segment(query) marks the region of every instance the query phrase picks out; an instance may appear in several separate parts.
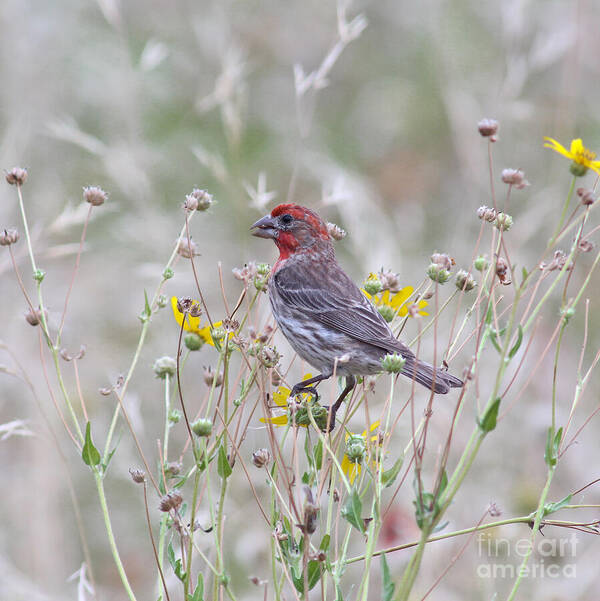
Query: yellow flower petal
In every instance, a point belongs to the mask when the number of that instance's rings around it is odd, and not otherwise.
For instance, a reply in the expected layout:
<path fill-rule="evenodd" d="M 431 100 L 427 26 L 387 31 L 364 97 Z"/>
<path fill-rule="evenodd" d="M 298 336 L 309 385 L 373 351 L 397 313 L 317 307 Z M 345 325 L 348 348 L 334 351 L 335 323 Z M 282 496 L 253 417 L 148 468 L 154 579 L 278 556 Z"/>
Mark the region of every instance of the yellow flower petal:
<path fill-rule="evenodd" d="M 270 422 L 274 425 L 280 426 L 283 425 L 287 425 L 288 421 L 288 417 L 286 413 L 282 415 L 273 417 L 266 418 L 259 418 L 259 422 L 260 421 L 264 423 Z"/>
<path fill-rule="evenodd" d="M 361 465 L 358 463 L 352 463 L 345 454 L 342 460 L 341 467 L 342 471 L 346 474 L 349 480 L 350 484 L 353 484 L 356 477 L 360 474 L 361 470 Z"/>
<path fill-rule="evenodd" d="M 583 143 L 581 138 L 577 139 L 575 139 L 571 141 L 570 152 L 573 158 L 574 157 L 583 153 L 584 149 Z"/>
<path fill-rule="evenodd" d="M 407 286 L 395 294 L 391 299 L 390 306 L 396 310 L 398 310 L 409 298 L 413 292 L 414 289 L 410 286 Z"/>
<path fill-rule="evenodd" d="M 545 137 L 544 140 L 548 141 L 543 146 L 551 149 L 556 152 L 568 158 L 572 159 L 573 157 L 571 153 L 563 146 L 557 141 L 549 137 Z"/>
<path fill-rule="evenodd" d="M 273 393 L 273 399 L 276 404 L 281 407 L 287 406 L 287 400 L 290 396 L 291 390 L 285 387 L 281 386 Z"/>

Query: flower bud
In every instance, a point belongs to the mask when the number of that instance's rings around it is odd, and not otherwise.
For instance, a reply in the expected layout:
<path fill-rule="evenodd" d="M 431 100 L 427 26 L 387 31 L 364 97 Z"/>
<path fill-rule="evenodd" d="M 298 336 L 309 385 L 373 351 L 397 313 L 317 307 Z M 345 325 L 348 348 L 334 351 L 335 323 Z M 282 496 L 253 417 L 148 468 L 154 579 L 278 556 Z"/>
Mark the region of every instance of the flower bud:
<path fill-rule="evenodd" d="M 174 276 L 174 272 L 172 268 L 168 267 L 163 271 L 163 272 L 162 276 L 164 280 L 166 280 L 170 279 Z"/>
<path fill-rule="evenodd" d="M 440 284 L 444 284 L 449 280 L 450 276 L 450 272 L 440 265 L 435 263 L 431 263 L 427 270 L 427 276 L 434 281 Z"/>
<path fill-rule="evenodd" d="M 176 373 L 177 365 L 176 360 L 171 357 L 167 356 L 163 356 L 155 361 L 153 368 L 156 377 L 164 380 L 168 377 L 173 377 Z"/>
<path fill-rule="evenodd" d="M 170 462 L 165 465 L 165 476 L 170 477 L 172 477 L 178 475 L 181 471 L 182 467 L 183 467 L 181 462 Z"/>
<path fill-rule="evenodd" d="M 178 509 L 181 505 L 183 501 L 182 495 L 177 491 L 171 491 L 162 497 L 159 503 L 159 507 L 160 511 L 164 512 L 168 512 L 173 509 L 174 510 Z"/>
<path fill-rule="evenodd" d="M 474 266 L 476 270 L 482 272 L 486 270 L 489 265 L 489 264 L 485 256 L 481 255 L 480 255 L 475 259 L 474 264 Z"/>
<path fill-rule="evenodd" d="M 267 263 L 260 263 L 256 265 L 257 274 L 262 276 L 269 275 L 271 268 L 269 264 Z"/>
<path fill-rule="evenodd" d="M 478 122 L 478 130 L 482 137 L 486 137 L 495 136 L 498 130 L 499 125 L 497 121 L 493 119 L 485 118 Z"/>
<path fill-rule="evenodd" d="M 392 322 L 396 315 L 396 311 L 391 306 L 387 305 L 381 305 L 377 307 L 378 311 L 384 319 L 388 323 Z"/>
<path fill-rule="evenodd" d="M 379 278 L 375 277 L 370 277 L 364 282 L 363 286 L 364 290 L 370 295 L 375 295 L 383 290 L 383 285 Z"/>
<path fill-rule="evenodd" d="M 33 273 L 33 279 L 39 283 L 41 283 L 43 280 L 45 276 L 45 272 L 44 271 L 40 269 L 36 269 Z"/>
<path fill-rule="evenodd" d="M 13 167 L 10 171 L 6 172 L 6 181 L 11 185 L 18 185 L 20 186 L 24 184 L 27 178 L 27 169 L 19 167 Z"/>
<path fill-rule="evenodd" d="M 193 351 L 199 350 L 203 346 L 205 341 L 200 335 L 195 332 L 189 332 L 184 338 L 184 344 L 188 350 Z"/>
<path fill-rule="evenodd" d="M 453 259 L 446 253 L 439 253 L 435 252 L 431 257 L 431 262 L 444 268 L 444 269 L 449 271 L 455 263 Z"/>
<path fill-rule="evenodd" d="M 328 221 L 326 225 L 330 237 L 334 240 L 338 241 L 342 239 L 347 235 L 346 231 L 337 225 Z"/>
<path fill-rule="evenodd" d="M 226 335 L 226 332 L 224 328 L 220 327 L 216 327 L 211 330 L 211 336 L 214 342 L 218 343 L 224 340 Z"/>
<path fill-rule="evenodd" d="M 496 228 L 502 231 L 508 231 L 511 227 L 513 223 L 513 219 L 511 215 L 507 214 L 508 213 L 499 212 L 496 217 L 494 224 Z"/>
<path fill-rule="evenodd" d="M 262 448 L 253 452 L 252 457 L 252 462 L 256 467 L 261 468 L 268 464 L 271 458 L 270 451 L 266 448 Z"/>
<path fill-rule="evenodd" d="M 386 354 L 381 360 L 381 365 L 383 370 L 388 373 L 401 373 L 406 363 L 406 359 L 396 352 L 391 354 Z"/>
<path fill-rule="evenodd" d="M 567 323 L 571 320 L 570 319 L 575 315 L 575 308 L 572 306 L 568 306 L 570 307 L 565 307 L 561 308 L 560 313 L 566 324 Z"/>
<path fill-rule="evenodd" d="M 164 308 L 168 303 L 168 297 L 167 299 L 166 295 L 159 295 L 159 297 L 157 299 L 157 307 L 160 308 Z"/>
<path fill-rule="evenodd" d="M 346 445 L 345 454 L 352 463 L 362 463 L 363 460 L 366 454 L 366 442 L 364 436 L 357 434 L 351 434 L 346 441 Z"/>
<path fill-rule="evenodd" d="M 168 420 L 170 424 L 174 424 L 178 423 L 181 419 L 182 415 L 181 411 L 177 409 L 171 409 L 169 412 L 168 416 Z"/>
<path fill-rule="evenodd" d="M 83 196 L 84 200 L 93 206 L 99 206 L 103 204 L 108 199 L 108 194 L 101 188 L 97 186 L 89 186 L 83 188 Z"/>
<path fill-rule="evenodd" d="M 130 474 L 132 479 L 135 483 L 141 483 L 145 482 L 146 476 L 144 471 L 142 470 L 137 469 L 133 468 L 130 468 L 129 471 Z"/>
<path fill-rule="evenodd" d="M 9 246 L 17 242 L 19 238 L 19 232 L 15 229 L 4 229 L 0 234 L 0 246 Z"/>
<path fill-rule="evenodd" d="M 517 189 L 523 189 L 531 184 L 526 180 L 524 176 L 524 172 L 520 169 L 515 169 L 509 168 L 502 171 L 501 178 L 503 182 L 516 188 Z"/>
<path fill-rule="evenodd" d="M 200 418 L 190 425 L 192 430 L 198 437 L 209 437 L 212 431 L 213 425 L 211 420 L 207 418 Z"/>
<path fill-rule="evenodd" d="M 473 290 L 477 284 L 472 276 L 465 270 L 459 270 L 455 277 L 455 282 L 456 286 L 460 291 L 467 292 Z"/>

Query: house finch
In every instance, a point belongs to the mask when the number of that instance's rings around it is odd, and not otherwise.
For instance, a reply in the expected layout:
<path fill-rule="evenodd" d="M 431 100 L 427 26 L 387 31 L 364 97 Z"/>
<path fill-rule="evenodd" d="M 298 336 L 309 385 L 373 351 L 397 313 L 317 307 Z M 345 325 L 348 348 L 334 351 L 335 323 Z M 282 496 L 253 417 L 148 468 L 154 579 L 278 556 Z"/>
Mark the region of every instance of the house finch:
<path fill-rule="evenodd" d="M 381 358 L 390 353 L 399 353 L 405 360 L 402 374 L 439 394 L 446 394 L 451 387 L 462 387 L 462 381 L 446 372 L 418 359 L 408 347 L 394 336 L 388 324 L 337 262 L 327 227 L 320 217 L 310 209 L 294 204 L 281 204 L 251 227 L 255 236 L 273 239 L 279 250 L 280 255 L 272 270 L 269 285 L 269 296 L 273 314 L 282 332 L 299 356 L 322 373 L 297 384 L 292 388 L 292 395 L 308 392 L 317 396 L 314 385 L 336 374 L 346 377 L 346 387 L 329 411 L 329 430 L 335 426 L 335 415 L 345 397 L 355 387 L 355 376 L 382 372 Z"/>

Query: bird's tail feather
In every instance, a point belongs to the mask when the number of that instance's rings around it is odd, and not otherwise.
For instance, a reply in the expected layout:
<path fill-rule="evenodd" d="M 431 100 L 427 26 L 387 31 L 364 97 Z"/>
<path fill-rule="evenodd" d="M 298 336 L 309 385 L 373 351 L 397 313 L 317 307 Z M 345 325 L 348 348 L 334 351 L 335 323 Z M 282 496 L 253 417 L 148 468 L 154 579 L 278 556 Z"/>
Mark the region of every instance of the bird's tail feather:
<path fill-rule="evenodd" d="M 406 361 L 402 374 L 409 378 L 414 380 L 430 390 L 432 390 L 437 394 L 447 394 L 451 388 L 463 386 L 463 382 L 458 378 L 439 368 L 435 368 L 431 365 L 425 362 L 412 357 L 407 357 Z"/>

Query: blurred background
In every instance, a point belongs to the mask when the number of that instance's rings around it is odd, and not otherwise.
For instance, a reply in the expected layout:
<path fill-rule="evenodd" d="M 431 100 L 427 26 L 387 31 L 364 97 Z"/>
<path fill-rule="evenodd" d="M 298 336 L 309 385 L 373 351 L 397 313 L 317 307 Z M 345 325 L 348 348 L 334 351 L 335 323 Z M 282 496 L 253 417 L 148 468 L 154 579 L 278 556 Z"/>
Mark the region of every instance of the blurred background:
<path fill-rule="evenodd" d="M 3 0 L 0 4 L 0 167 L 20 165 L 30 169 L 24 195 L 39 265 L 48 273 L 44 282 L 50 325 L 58 324 L 87 206 L 82 207 L 82 186 L 99 185 L 111 194 L 108 202 L 94 212 L 67 320 L 63 346 L 75 353 L 85 343 L 88 352 L 79 369 L 100 447 L 114 404 L 96 392 L 128 368 L 137 341 L 144 290 L 154 290 L 183 222 L 182 202 L 193 187 L 207 188 L 217 202 L 193 221 L 192 234 L 201 254 L 197 261 L 206 298 L 217 314 L 221 305 L 216 266 L 220 262 L 231 299 L 242 289 L 230 270 L 252 260 L 273 262 L 276 248 L 247 234 L 250 224 L 286 198 L 311 206 L 350 234 L 336 246 L 340 261 L 357 282 L 382 267 L 399 272 L 405 285 L 418 285 L 434 250 L 447 252 L 468 269 L 480 225 L 474 211 L 490 201 L 487 144 L 477 133 L 477 121 L 486 116 L 500 121 L 499 140 L 493 147 L 496 185 L 503 192 L 498 173 L 505 167 L 523 168 L 532 186 L 512 194 L 511 211 L 516 221 L 508 237 L 513 262 L 533 267 L 553 229 L 569 185 L 568 162 L 542 147 L 545 134 L 567 144 L 581 136 L 586 146 L 600 151 L 599 15 L 592 1 L 510 0 L 500 3 L 386 0 L 357 2 L 347 7 L 348 22 L 362 14 L 368 24 L 360 36 L 348 43 L 316 93 L 305 93 L 298 109 L 297 91 L 305 76 L 317 70 L 338 39 L 335 2 L 108 0 Z M 124 599 L 109 551 L 92 479 L 62 431 L 46 389 L 39 364 L 37 334 L 22 318 L 26 308 L 6 252 L 1 252 L 0 271 L 0 424 L 12 424 L 0 430 L 0 599 L 77 599 L 77 581 L 66 581 L 83 562 L 65 475 L 68 465 L 82 508 L 101 599 Z M 493 500 L 507 517 L 533 511 L 545 478 L 544 439 L 549 417 L 551 356 L 526 395 L 486 443 L 451 515 L 451 529 L 473 525 Z M 155 579 L 147 574 L 152 558 L 139 495 L 126 470 L 140 463 L 127 432 L 105 482 L 119 547 L 138 598 L 155 598 Z M 176 331 L 169 308 L 156 315 L 126 401 L 149 454 L 162 434 L 161 386 L 151 372 L 155 358 L 176 352 Z M 242 488 L 228 509 L 228 528 L 244 527 L 233 544 L 234 581 L 243 598 L 263 598 L 248 577 L 268 578 L 264 552 L 271 534 L 247 516 L 258 512 Z M 529 578 L 522 587 L 523 599 L 589 599 L 597 578 L 598 539 L 579 535 L 575 558 L 548 557 L 546 563 L 575 561 L 577 578 Z M 474 540 L 435 592 L 443 599 L 486 599 L 509 590 L 512 580 L 481 577 L 477 566 L 490 562 Z M 599 475 L 590 471 L 598 456 L 597 421 L 592 423 L 564 459 L 550 495 L 556 501 Z M 560 418 L 568 416 L 583 328 L 582 310 L 565 335 Z M 399 496 L 387 545 L 415 539 L 411 490 L 405 485 Z M 423 595 L 465 540 L 437 543 L 427 552 L 421 577 Z M 0 227 L 21 227 L 15 189 L 0 185 Z M 189 262 L 179 262 L 165 292 L 169 295 L 194 294 Z M 32 394 L 19 376 L 21 365 L 59 438 L 65 461 L 61 460 Z M 539 352 L 557 320 L 558 299 L 539 328 Z M 592 317 L 586 359 L 589 363 L 600 343 L 596 318 Z M 23 240 L 15 248 L 28 288 L 33 289 Z M 527 526 L 510 526 L 496 535 L 516 539 L 530 535 Z M 580 409 L 581 422 L 597 406 L 595 395 L 588 391 Z M 598 277 L 589 287 L 591 316 L 598 313 Z M 438 428 L 441 441 L 453 407 L 441 407 Z M 471 412 L 455 441 L 459 449 L 472 429 Z M 468 347 L 452 368 L 459 375 L 473 350 Z M 573 281 L 580 282 L 594 257 L 587 255 Z M 260 446 L 265 434 L 257 428 L 246 451 Z M 398 553 L 391 561 L 396 576 L 408 556 Z M 598 503 L 598 489 L 590 488 L 582 502 Z M 204 348 L 198 366 L 215 359 Z M 204 383 L 190 379 L 189 386 L 203 393 Z M 550 538 L 570 534 L 544 531 Z"/>

